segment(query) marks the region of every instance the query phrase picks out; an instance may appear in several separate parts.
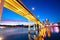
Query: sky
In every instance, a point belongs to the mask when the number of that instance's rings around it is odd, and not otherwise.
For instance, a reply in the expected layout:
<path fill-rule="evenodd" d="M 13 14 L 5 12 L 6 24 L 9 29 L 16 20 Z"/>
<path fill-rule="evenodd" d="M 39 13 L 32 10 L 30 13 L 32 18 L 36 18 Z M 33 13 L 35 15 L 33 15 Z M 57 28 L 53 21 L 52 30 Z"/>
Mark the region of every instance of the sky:
<path fill-rule="evenodd" d="M 6 8 L 3 8 L 2 19 L 2 20 L 6 20 L 10 21 L 8 20 L 14 21 L 12 20 L 21 21 L 26 21 L 28 20 L 24 17 L 20 15 L 19 15 L 12 11 Z"/>
<path fill-rule="evenodd" d="M 21 0 L 25 5 L 33 14 L 36 18 L 37 18 L 42 22 L 43 19 L 44 21 L 47 17 L 49 20 L 49 22 L 60 22 L 60 0 Z M 28 20 L 26 18 L 22 17 L 22 16 L 15 13 L 8 9 L 5 8 L 3 9 L 2 20 L 8 19 L 12 20 L 10 19 L 15 20 Z"/>

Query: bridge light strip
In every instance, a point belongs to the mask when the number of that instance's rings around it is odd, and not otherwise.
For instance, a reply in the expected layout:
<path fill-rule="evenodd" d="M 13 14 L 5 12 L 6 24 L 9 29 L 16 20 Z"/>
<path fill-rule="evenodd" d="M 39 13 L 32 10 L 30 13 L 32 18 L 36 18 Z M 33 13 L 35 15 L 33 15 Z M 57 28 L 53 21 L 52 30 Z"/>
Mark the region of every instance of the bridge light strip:
<path fill-rule="evenodd" d="M 4 5 L 4 7 L 10 9 L 8 10 L 12 10 L 12 11 L 17 13 L 17 14 L 21 15 L 26 18 L 30 20 L 31 20 L 37 24 L 41 25 L 42 26 L 43 26 L 41 22 L 37 19 L 36 20 L 36 16 L 35 18 L 33 14 L 30 13 L 32 12 L 29 12 L 26 8 L 21 5 L 23 4 L 19 4 L 16 0 L 5 0 Z"/>

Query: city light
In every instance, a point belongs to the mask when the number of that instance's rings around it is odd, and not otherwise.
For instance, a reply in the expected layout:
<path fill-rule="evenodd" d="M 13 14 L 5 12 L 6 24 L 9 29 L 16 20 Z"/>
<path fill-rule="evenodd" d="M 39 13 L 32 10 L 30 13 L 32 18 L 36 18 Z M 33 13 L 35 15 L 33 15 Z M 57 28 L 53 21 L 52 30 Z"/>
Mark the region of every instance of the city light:
<path fill-rule="evenodd" d="M 0 37 L 0 40 L 3 40 L 3 37 Z"/>
<path fill-rule="evenodd" d="M 1 30 L 2 28 L 6 28 L 2 26 L 3 27 L 0 26 Z"/>
<path fill-rule="evenodd" d="M 0 0 L 0 4 L 1 2 L 1 0 Z"/>
<path fill-rule="evenodd" d="M 32 10 L 35 10 L 34 6 L 33 8 L 32 6 Z"/>
<path fill-rule="evenodd" d="M 54 27 L 54 31 L 55 33 L 59 33 L 59 28 L 58 27 Z"/>

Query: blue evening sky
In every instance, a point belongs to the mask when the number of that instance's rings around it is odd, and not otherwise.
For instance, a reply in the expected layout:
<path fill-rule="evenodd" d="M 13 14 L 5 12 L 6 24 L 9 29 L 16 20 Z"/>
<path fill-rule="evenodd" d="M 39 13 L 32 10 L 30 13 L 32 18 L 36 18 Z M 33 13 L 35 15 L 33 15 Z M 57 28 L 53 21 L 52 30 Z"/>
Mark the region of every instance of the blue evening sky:
<path fill-rule="evenodd" d="M 26 21 L 28 20 L 24 17 L 18 14 L 17 14 L 14 12 L 6 8 L 3 8 L 2 19 L 3 20 L 19 20 Z"/>
<path fill-rule="evenodd" d="M 60 22 L 60 0 L 21 0 L 26 6 L 36 17 L 37 18 L 41 21 L 44 19 L 48 18 L 50 22 Z M 15 20 L 28 20 L 26 18 L 22 17 L 22 16 L 15 13 L 5 8 L 3 9 L 2 20 L 8 19 Z M 34 10 L 31 9 L 34 8 Z M 38 16 L 39 16 L 39 17 L 38 18 Z"/>

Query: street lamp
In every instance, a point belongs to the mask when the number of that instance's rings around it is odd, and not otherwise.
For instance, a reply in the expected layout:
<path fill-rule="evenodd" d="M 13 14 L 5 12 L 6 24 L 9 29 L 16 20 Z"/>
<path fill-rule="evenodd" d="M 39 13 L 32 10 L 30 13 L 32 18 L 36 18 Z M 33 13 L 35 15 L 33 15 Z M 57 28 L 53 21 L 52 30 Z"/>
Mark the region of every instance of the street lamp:
<path fill-rule="evenodd" d="M 34 6 L 33 8 L 32 6 L 32 10 L 35 10 Z"/>

